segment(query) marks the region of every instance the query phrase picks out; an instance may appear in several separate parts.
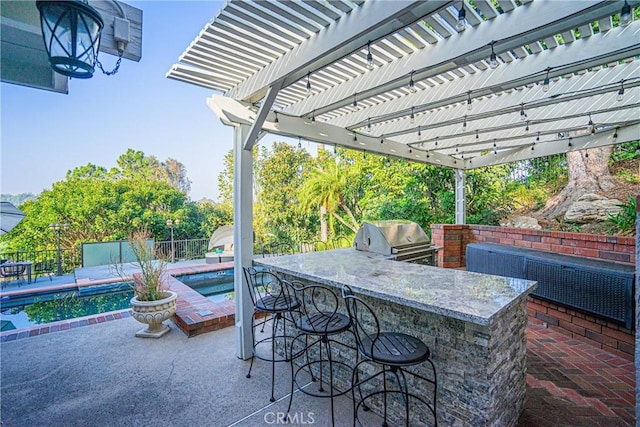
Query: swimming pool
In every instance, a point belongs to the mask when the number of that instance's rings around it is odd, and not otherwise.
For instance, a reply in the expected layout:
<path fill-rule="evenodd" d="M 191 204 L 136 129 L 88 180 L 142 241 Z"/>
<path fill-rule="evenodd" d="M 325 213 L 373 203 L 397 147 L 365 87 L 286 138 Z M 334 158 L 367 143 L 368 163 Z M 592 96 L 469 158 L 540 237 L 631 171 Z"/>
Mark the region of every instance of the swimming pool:
<path fill-rule="evenodd" d="M 55 292 L 50 294 L 44 294 L 9 298 L 5 297 L 0 298 L 0 332 L 86 316 L 121 310 L 130 308 L 130 300 L 133 296 L 133 291 L 126 289 L 130 288 L 125 282 L 118 285 L 110 284 L 103 289 L 93 288 L 93 292 L 88 294 L 85 290 L 81 295 L 76 291 Z M 215 303 L 233 299 L 234 282 L 233 269 L 179 276 L 175 277 Z"/>

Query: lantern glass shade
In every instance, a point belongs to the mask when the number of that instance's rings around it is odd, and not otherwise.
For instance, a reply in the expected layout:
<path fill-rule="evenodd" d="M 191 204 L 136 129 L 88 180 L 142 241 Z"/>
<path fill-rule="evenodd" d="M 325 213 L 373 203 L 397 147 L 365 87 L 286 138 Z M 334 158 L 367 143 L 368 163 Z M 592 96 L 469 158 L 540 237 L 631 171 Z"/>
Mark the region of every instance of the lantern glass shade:
<path fill-rule="evenodd" d="M 90 78 L 93 74 L 100 42 L 100 34 L 104 24 L 100 14 L 93 8 L 87 4 L 80 1 L 39 1 L 35 2 L 40 12 L 41 24 L 45 46 L 51 67 L 58 73 L 69 77 L 82 78 Z"/>

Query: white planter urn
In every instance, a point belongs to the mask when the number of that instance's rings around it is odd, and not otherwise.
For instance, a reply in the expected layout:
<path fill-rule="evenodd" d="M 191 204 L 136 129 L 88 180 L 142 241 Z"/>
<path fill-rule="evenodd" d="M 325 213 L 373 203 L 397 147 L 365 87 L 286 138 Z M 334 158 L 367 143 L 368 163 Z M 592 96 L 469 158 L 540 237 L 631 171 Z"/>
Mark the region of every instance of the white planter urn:
<path fill-rule="evenodd" d="M 142 329 L 135 334 L 137 337 L 152 338 L 159 338 L 166 334 L 170 330 L 169 326 L 163 323 L 167 319 L 171 318 L 176 311 L 176 305 L 177 293 L 170 291 L 166 291 L 166 297 L 162 299 L 154 301 L 139 301 L 135 295 L 130 301 L 133 312 L 133 317 L 139 322 L 147 324 L 148 327 Z"/>

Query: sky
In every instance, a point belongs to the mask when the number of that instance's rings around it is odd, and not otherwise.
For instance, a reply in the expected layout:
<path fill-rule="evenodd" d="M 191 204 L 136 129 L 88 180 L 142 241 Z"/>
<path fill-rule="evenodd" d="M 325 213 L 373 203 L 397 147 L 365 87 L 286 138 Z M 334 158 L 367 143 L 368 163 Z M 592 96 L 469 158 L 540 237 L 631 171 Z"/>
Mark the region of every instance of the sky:
<path fill-rule="evenodd" d="M 222 124 L 206 104 L 206 99 L 214 94 L 212 90 L 166 78 L 165 74 L 204 27 L 225 4 L 219 1 L 123 1 L 143 11 L 142 57 L 140 62 L 124 60 L 117 74 L 105 77 L 97 68 L 93 79 L 72 79 L 69 83 L 69 94 L 62 94 L 5 83 L 0 85 L 0 194 L 38 193 L 65 179 L 67 171 L 90 163 L 108 168 L 116 166 L 117 158 L 131 148 L 165 161 L 171 157 L 184 164 L 191 183 L 190 199 L 196 201 L 204 198 L 218 200 L 217 178 L 223 167 L 223 157 L 233 146 L 233 128 Z M 100 52 L 99 59 L 107 70 L 114 68 L 116 57 Z M 270 145 L 272 138 L 266 137 L 261 143 Z"/>

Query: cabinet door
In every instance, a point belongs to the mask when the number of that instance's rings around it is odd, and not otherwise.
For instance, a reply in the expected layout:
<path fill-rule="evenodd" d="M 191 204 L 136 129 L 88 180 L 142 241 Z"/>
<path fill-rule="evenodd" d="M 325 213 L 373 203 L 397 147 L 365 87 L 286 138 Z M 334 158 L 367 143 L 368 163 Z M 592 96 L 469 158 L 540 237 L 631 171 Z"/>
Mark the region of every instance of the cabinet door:
<path fill-rule="evenodd" d="M 526 265 L 526 278 L 530 280 L 536 280 L 539 284 L 532 294 L 539 297 L 612 320 L 628 324 L 631 320 L 631 312 L 633 307 L 630 278 L 610 272 L 594 270 L 580 266 L 566 265 L 536 260 L 528 259 Z"/>

